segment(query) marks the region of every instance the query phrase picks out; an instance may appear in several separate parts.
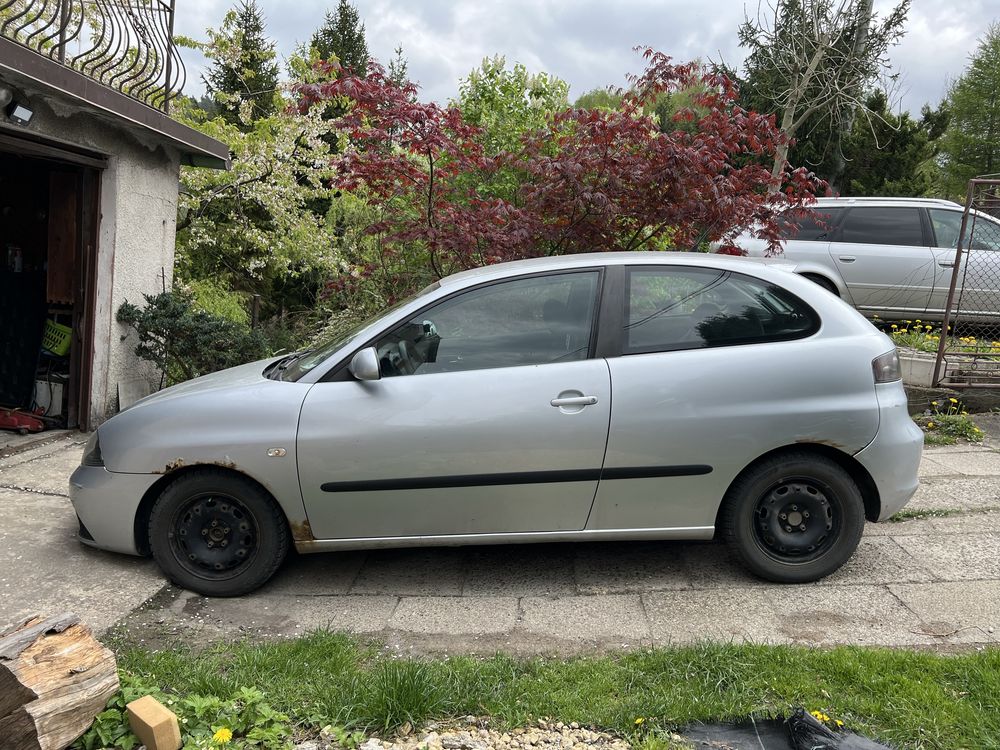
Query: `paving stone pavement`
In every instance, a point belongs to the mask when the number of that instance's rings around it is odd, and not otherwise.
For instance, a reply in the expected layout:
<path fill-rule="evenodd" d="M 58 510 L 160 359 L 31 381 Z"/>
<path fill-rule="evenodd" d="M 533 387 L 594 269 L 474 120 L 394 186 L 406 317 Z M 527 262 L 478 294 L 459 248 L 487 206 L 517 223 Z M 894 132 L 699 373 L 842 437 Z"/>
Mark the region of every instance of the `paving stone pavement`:
<path fill-rule="evenodd" d="M 841 571 L 816 584 L 797 586 L 772 585 L 746 574 L 717 543 L 595 543 L 373 551 L 294 556 L 262 591 L 236 599 L 208 599 L 168 586 L 152 561 L 91 550 L 75 540 L 76 522 L 65 490 L 68 476 L 78 462 L 85 435 L 71 434 L 0 457 L 0 630 L 40 611 L 75 610 L 100 633 L 112 627 L 126 628 L 133 639 L 155 646 L 245 636 L 290 637 L 320 626 L 378 638 L 390 649 L 441 652 L 567 653 L 598 648 L 630 649 L 657 644 L 688 643 L 705 639 L 817 645 L 844 644 L 959 648 L 1000 642 L 1000 451 L 997 444 L 928 448 L 921 469 L 922 484 L 908 508 L 937 514 L 893 523 L 870 524 L 855 556 Z"/>

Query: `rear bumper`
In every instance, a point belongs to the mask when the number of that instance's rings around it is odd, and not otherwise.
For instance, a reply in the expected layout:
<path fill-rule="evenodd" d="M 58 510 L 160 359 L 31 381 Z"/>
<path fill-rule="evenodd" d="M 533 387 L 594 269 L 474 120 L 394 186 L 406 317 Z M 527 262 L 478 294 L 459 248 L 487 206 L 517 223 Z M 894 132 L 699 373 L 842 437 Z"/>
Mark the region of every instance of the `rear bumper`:
<path fill-rule="evenodd" d="M 906 395 L 901 382 L 878 384 L 876 390 L 880 413 L 879 430 L 874 440 L 854 457 L 868 470 L 878 489 L 881 505 L 878 521 L 884 521 L 899 511 L 912 497 L 918 486 L 918 470 L 923 448 L 923 433 L 909 416 Z"/>
<path fill-rule="evenodd" d="M 110 472 L 104 467 L 79 466 L 74 472 L 69 481 L 70 498 L 80 522 L 93 539 L 87 539 L 81 534 L 80 541 L 88 545 L 112 551 L 135 555 L 139 554 L 135 541 L 135 516 L 143 496 L 159 477 L 151 474 L 127 474 Z"/>

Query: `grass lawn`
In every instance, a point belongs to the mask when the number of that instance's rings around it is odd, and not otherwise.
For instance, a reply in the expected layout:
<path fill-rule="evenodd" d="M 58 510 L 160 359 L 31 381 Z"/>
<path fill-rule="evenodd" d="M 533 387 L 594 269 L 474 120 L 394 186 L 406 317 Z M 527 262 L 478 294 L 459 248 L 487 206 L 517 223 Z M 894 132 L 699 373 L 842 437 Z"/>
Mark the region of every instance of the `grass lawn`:
<path fill-rule="evenodd" d="M 544 717 L 616 731 L 649 747 L 661 746 L 656 732 L 694 721 L 783 713 L 798 705 L 819 710 L 870 736 L 907 748 L 1000 748 L 1000 648 L 944 656 L 926 652 L 848 647 L 821 650 L 796 647 L 722 644 L 656 649 L 623 655 L 523 660 L 501 655 L 490 658 L 398 659 L 343 635 L 317 632 L 292 641 L 222 644 L 197 654 L 180 651 L 154 653 L 126 648 L 119 649 L 119 666 L 126 684 L 159 689 L 177 697 L 195 695 L 231 700 L 245 687 L 258 688 L 271 709 L 286 714 L 298 730 L 316 730 L 326 725 L 386 733 L 408 721 L 418 728 L 423 722 L 467 715 L 489 715 L 495 725 L 516 726 Z"/>

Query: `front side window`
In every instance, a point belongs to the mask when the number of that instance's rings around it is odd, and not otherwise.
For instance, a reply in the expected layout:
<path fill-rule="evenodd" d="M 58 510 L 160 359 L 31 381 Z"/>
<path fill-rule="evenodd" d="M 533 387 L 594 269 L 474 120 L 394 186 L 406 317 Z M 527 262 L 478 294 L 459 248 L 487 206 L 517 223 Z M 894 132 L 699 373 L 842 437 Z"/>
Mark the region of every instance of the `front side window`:
<path fill-rule="evenodd" d="M 903 207 L 856 207 L 850 209 L 842 225 L 839 238 L 839 242 L 870 244 L 908 246 L 927 246 L 923 234 L 919 209 Z"/>
<path fill-rule="evenodd" d="M 776 285 L 729 271 L 678 267 L 665 268 L 639 268 L 630 270 L 626 306 L 624 354 L 634 354 L 752 343 L 800 338 L 812 334 L 818 327 L 818 319 L 814 311 L 800 299 Z"/>
<path fill-rule="evenodd" d="M 931 209 L 929 212 L 935 235 L 937 247 L 956 248 L 961 230 L 963 212 L 943 209 Z M 1000 250 L 1000 224 L 992 220 L 979 215 L 970 215 L 967 229 L 967 233 L 971 234 L 972 242 L 963 242 L 964 246 L 979 250 Z"/>
<path fill-rule="evenodd" d="M 587 271 L 512 280 L 470 290 L 437 304 L 393 330 L 375 344 L 383 377 L 545 364 L 585 359 L 589 354 L 599 283 L 599 271 Z"/>

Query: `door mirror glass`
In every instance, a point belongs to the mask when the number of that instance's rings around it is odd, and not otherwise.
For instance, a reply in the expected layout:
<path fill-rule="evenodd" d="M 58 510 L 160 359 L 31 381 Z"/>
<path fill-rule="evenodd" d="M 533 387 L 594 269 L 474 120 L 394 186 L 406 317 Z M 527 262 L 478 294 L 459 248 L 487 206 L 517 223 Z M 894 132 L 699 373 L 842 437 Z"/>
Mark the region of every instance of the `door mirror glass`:
<path fill-rule="evenodd" d="M 381 376 L 380 372 L 378 356 L 374 347 L 368 347 L 357 352 L 352 359 L 348 368 L 351 374 L 357 379 L 363 381 L 372 381 L 379 380 Z"/>

